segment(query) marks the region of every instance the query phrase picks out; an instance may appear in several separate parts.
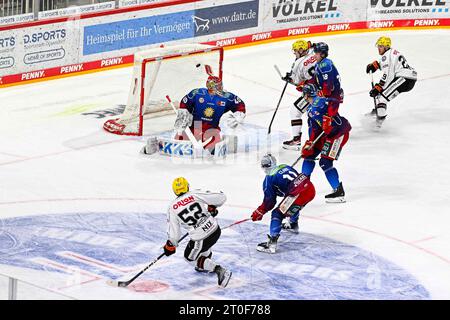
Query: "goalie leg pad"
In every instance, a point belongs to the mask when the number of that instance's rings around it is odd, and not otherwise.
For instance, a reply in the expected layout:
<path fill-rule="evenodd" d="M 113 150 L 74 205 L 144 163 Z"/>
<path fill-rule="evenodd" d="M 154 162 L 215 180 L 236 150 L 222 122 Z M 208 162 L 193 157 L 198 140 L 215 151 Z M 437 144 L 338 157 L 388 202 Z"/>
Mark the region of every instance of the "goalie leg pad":
<path fill-rule="evenodd" d="M 150 137 L 147 141 L 146 145 L 145 145 L 141 151 L 142 153 L 150 155 L 155 153 L 158 152 L 159 148 L 158 145 L 158 141 L 157 137 Z"/>
<path fill-rule="evenodd" d="M 158 149 L 160 154 L 165 155 L 179 157 L 187 157 L 191 158 L 195 156 L 193 144 L 188 140 L 179 140 L 161 137 L 158 137 Z"/>
<path fill-rule="evenodd" d="M 223 139 L 228 141 L 227 144 L 227 152 L 230 153 L 237 153 L 238 149 L 238 136 L 234 135 L 224 135 Z"/>

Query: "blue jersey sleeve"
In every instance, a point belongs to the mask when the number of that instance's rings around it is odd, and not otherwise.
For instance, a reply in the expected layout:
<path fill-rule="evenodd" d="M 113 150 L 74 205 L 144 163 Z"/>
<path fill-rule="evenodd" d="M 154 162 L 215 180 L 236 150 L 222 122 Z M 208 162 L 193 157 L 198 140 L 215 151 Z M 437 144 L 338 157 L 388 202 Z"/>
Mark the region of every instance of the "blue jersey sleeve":
<path fill-rule="evenodd" d="M 224 112 L 230 111 L 234 113 L 235 112 L 246 112 L 245 103 L 237 96 L 229 92 L 225 92 L 224 95 L 224 99 L 225 97 L 227 102 L 226 107 L 226 111 Z"/>
<path fill-rule="evenodd" d="M 272 209 L 273 209 L 276 204 L 276 199 L 277 197 L 276 192 L 274 188 L 272 178 L 273 180 L 273 176 L 266 176 L 266 177 L 263 183 L 264 198 L 263 203 L 257 209 L 265 213 L 266 212 Z"/>

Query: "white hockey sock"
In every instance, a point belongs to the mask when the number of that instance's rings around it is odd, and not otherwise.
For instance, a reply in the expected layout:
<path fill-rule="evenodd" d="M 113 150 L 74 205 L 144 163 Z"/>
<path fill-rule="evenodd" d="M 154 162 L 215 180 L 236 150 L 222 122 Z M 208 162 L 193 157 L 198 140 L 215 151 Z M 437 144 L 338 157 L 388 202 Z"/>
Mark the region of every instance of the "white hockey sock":
<path fill-rule="evenodd" d="M 206 260 L 205 258 L 203 265 L 203 269 L 211 272 L 214 271 L 214 270 L 217 265 L 216 263 L 209 258 L 207 258 Z"/>

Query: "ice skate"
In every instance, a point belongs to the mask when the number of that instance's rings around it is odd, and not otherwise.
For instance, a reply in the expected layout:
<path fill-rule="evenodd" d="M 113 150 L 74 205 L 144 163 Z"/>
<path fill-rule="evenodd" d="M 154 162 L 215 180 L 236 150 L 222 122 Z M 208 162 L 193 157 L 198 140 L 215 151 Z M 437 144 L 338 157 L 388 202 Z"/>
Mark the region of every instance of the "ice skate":
<path fill-rule="evenodd" d="M 218 277 L 218 285 L 224 288 L 225 287 L 226 287 L 232 275 L 232 272 L 224 268 L 219 265 L 217 265 L 214 270 Z"/>
<path fill-rule="evenodd" d="M 377 117 L 375 124 L 375 127 L 378 129 L 380 129 L 382 125 L 386 118 L 387 117 Z"/>
<path fill-rule="evenodd" d="M 326 202 L 331 203 L 342 203 L 346 202 L 345 197 L 345 192 L 342 185 L 342 181 L 337 188 L 331 193 L 325 196 L 325 198 Z"/>
<path fill-rule="evenodd" d="M 275 237 L 270 237 L 272 236 L 268 235 L 269 240 L 266 242 L 261 243 L 257 245 L 257 251 L 268 253 L 270 253 L 272 254 L 276 252 L 277 246 L 277 242 L 279 235 Z"/>
<path fill-rule="evenodd" d="M 294 136 L 293 139 L 286 141 L 283 142 L 283 146 L 282 146 L 284 149 L 300 151 L 301 149 L 301 136 Z"/>

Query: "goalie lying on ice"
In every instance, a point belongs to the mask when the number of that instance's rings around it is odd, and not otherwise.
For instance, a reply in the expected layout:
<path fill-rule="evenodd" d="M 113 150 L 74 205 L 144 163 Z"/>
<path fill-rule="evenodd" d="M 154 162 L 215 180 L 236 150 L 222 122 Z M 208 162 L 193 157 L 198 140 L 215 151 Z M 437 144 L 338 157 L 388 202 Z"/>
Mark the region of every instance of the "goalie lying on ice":
<path fill-rule="evenodd" d="M 174 139 L 181 140 L 188 140 L 185 130 L 188 126 L 192 132 L 196 140 L 203 142 L 211 140 L 203 147 L 213 153 L 215 145 L 221 141 L 221 130 L 219 125 L 221 117 L 228 112 L 232 112 L 227 119 L 227 125 L 231 128 L 235 128 L 244 121 L 246 111 L 244 102 L 237 96 L 232 93 L 223 90 L 222 82 L 220 78 L 213 76 L 209 76 L 206 83 L 206 88 L 198 88 L 193 90 L 183 97 L 181 101 L 174 127 L 177 133 Z"/>

